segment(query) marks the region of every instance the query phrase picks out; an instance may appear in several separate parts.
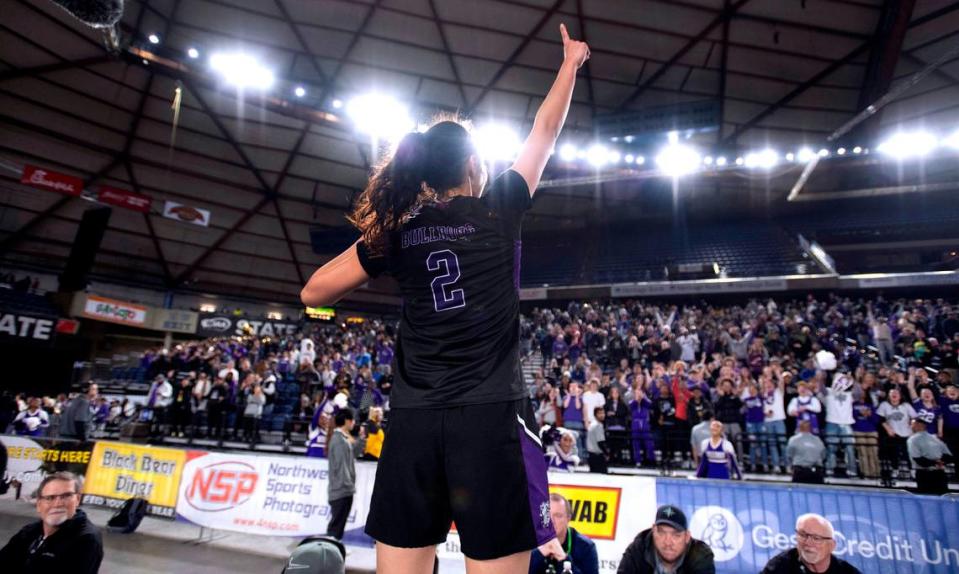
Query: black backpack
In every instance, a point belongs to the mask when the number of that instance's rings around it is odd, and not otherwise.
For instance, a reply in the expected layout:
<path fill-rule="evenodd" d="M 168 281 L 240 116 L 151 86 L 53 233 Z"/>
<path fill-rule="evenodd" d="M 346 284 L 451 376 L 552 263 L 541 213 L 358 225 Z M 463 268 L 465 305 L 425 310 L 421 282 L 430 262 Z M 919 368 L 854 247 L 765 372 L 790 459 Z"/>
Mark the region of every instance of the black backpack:
<path fill-rule="evenodd" d="M 131 533 L 136 530 L 146 514 L 147 510 L 147 501 L 142 498 L 129 498 L 123 505 L 108 521 L 107 526 L 113 531 L 124 533 Z"/>

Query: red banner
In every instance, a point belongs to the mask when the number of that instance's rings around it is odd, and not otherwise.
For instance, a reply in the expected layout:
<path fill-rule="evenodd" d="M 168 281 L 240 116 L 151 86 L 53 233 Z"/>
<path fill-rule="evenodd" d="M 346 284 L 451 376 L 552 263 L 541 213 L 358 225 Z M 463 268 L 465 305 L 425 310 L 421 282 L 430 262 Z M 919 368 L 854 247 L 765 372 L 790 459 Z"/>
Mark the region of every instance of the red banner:
<path fill-rule="evenodd" d="M 98 194 L 98 199 L 100 202 L 110 204 L 144 213 L 149 213 L 152 200 L 150 197 L 125 190 L 107 186 L 100 186 Z"/>
<path fill-rule="evenodd" d="M 25 165 L 22 173 L 20 182 L 37 188 L 53 191 L 72 196 L 80 196 L 83 188 L 83 181 L 79 178 L 51 171 L 31 165 Z"/>

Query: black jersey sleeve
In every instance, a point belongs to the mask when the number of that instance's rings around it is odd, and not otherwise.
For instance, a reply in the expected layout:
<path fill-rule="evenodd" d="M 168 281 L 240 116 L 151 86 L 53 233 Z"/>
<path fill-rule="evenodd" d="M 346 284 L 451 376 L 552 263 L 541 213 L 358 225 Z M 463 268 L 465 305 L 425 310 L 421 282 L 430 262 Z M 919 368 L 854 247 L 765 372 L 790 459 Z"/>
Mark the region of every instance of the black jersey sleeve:
<path fill-rule="evenodd" d="M 387 271 L 387 258 L 382 255 L 374 255 L 370 253 L 368 248 L 362 240 L 356 243 L 357 256 L 361 266 L 364 270 L 372 279 Z"/>
<path fill-rule="evenodd" d="M 519 173 L 511 169 L 502 173 L 491 182 L 481 198 L 490 209 L 504 219 L 515 225 L 519 224 L 523 215 L 532 205 L 532 201 L 526 181 Z"/>

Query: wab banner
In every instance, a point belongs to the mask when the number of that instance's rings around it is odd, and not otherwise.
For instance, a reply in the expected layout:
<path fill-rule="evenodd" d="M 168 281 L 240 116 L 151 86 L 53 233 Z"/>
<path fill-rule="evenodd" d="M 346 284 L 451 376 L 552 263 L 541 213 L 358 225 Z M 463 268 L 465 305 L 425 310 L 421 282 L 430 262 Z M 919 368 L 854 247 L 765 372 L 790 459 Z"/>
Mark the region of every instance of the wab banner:
<path fill-rule="evenodd" d="M 57 471 L 68 471 L 81 476 L 86 475 L 93 447 L 92 441 L 83 443 L 75 441 L 23 436 L 5 436 L 0 436 L 0 444 L 6 449 L 8 457 L 7 467 L 3 477 L 7 481 L 15 480 L 22 484 L 21 496 L 31 497 L 45 476 Z M 2 498 L 11 500 L 15 495 L 15 489 L 11 488 Z"/>
<path fill-rule="evenodd" d="M 97 442 L 94 451 L 84 490 L 83 503 L 119 508 L 128 498 L 140 497 L 148 500 L 148 514 L 174 519 L 178 488 L 188 451 L 111 442 Z"/>
<path fill-rule="evenodd" d="M 191 451 L 184 469 L 176 511 L 177 515 L 200 526 L 256 534 L 300 537 L 325 533 L 330 513 L 327 497 L 327 459 L 283 456 L 259 456 Z M 346 543 L 371 547 L 372 542 L 362 531 L 367 517 L 375 472 L 375 464 L 357 462 L 356 494 L 344 537 Z"/>
<path fill-rule="evenodd" d="M 549 476 L 550 492 L 561 494 L 569 500 L 572 510 L 571 526 L 595 542 L 599 559 L 599 572 L 611 574 L 616 572 L 619 560 L 628 545 L 639 532 L 649 527 L 654 520 L 656 508 L 656 479 L 647 477 L 550 472 Z M 464 572 L 463 561 L 458 533 L 451 532 L 445 543 L 440 545 L 441 571 Z"/>

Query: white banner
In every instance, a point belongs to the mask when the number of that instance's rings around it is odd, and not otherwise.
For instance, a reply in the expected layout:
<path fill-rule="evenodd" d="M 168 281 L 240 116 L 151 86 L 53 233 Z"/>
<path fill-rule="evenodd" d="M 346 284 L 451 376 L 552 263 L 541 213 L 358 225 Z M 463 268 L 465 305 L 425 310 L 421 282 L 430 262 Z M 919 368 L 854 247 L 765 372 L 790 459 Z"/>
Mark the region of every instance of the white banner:
<path fill-rule="evenodd" d="M 641 283 L 612 285 L 611 289 L 613 297 L 624 297 L 693 294 L 703 293 L 708 294 L 736 293 L 762 291 L 785 291 L 788 285 L 785 278 L 757 278 L 755 279 L 717 279 L 686 281 Z"/>
<path fill-rule="evenodd" d="M 327 496 L 327 459 L 283 456 L 258 456 L 223 453 L 209 453 L 193 451 L 188 454 L 188 460 L 183 471 L 176 511 L 178 515 L 200 526 L 256 534 L 300 537 L 325 534 L 330 512 Z M 371 463 L 358 462 L 356 481 L 357 491 L 346 527 L 345 541 L 368 546 L 372 544 L 362 531 L 368 514 L 376 466 Z"/>
<path fill-rule="evenodd" d="M 209 226 L 211 213 L 209 210 L 194 207 L 171 201 L 165 201 L 163 212 L 163 216 L 171 219 L 202 226 Z"/>
<path fill-rule="evenodd" d="M 654 521 L 657 506 L 656 479 L 649 477 L 602 475 L 593 474 L 550 472 L 549 477 L 550 491 L 562 494 L 570 501 L 573 512 L 571 525 L 596 543 L 601 573 L 615 573 L 624 551 L 639 532 L 651 527 Z M 438 547 L 442 572 L 465 572 L 465 566 L 460 548 L 459 536 L 452 531 L 445 542 Z"/>

